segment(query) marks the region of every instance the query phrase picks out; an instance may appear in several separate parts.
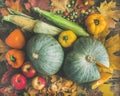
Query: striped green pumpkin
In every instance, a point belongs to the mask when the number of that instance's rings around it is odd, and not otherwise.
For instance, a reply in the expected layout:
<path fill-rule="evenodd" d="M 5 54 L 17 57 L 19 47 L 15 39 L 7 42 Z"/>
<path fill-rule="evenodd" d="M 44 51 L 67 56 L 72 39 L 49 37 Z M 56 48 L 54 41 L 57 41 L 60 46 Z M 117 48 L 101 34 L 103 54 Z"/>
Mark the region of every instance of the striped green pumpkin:
<path fill-rule="evenodd" d="M 98 63 L 105 65 L 103 66 L 109 67 L 109 58 L 106 50 L 104 46 L 101 42 L 96 40 L 89 37 L 88 38 L 82 37 L 80 38 L 79 38 L 76 42 L 73 47 L 73 49 L 69 54 L 68 52 L 66 59 L 65 57 L 65 62 L 63 68 L 65 75 L 72 80 L 79 83 L 83 83 L 90 82 L 96 80 L 100 78 L 100 74 L 97 68 L 96 62 L 100 62 Z"/>
<path fill-rule="evenodd" d="M 56 39 L 53 39 L 55 38 L 49 35 L 42 34 L 38 34 L 34 36 L 28 41 L 27 46 L 27 55 L 35 68 L 40 74 L 47 75 L 51 75 L 57 73 L 61 67 L 63 62 L 64 57 L 64 53 L 61 46 Z"/>

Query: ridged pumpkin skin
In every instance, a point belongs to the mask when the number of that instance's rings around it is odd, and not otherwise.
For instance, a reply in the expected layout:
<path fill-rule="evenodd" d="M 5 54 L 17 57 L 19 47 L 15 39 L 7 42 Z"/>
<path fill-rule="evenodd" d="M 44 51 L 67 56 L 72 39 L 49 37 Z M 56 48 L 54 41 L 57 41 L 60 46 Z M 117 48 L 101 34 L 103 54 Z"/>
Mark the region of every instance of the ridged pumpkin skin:
<path fill-rule="evenodd" d="M 63 62 L 64 57 L 64 53 L 61 46 L 56 39 L 55 40 L 52 36 L 43 34 L 38 34 L 34 36 L 28 41 L 27 46 L 27 54 L 29 58 L 33 64 L 33 65 L 37 71 L 41 74 L 46 75 L 51 75 L 57 73 L 61 67 Z"/>
<path fill-rule="evenodd" d="M 101 42 L 93 39 L 89 37 L 87 38 L 82 37 L 78 39 L 75 43 L 73 47 L 73 49 L 69 54 L 68 52 L 66 59 L 65 57 L 65 62 L 63 66 L 63 69 L 66 76 L 70 79 L 76 82 L 81 83 L 92 82 L 90 81 L 98 80 L 100 78 L 100 74 L 97 68 L 97 66 L 96 62 L 100 62 L 100 63 L 105 65 L 103 66 L 109 67 L 109 60 L 108 55 L 106 51 L 106 50 Z"/>

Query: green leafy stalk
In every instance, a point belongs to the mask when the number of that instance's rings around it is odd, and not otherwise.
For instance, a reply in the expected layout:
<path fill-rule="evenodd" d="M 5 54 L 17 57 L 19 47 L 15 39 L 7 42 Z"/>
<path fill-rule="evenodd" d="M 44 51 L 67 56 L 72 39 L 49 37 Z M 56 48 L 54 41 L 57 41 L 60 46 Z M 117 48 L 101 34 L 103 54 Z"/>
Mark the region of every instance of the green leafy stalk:
<path fill-rule="evenodd" d="M 65 19 L 58 15 L 54 14 L 54 13 L 39 9 L 38 7 L 34 7 L 33 10 L 39 14 L 43 16 L 50 21 L 55 24 L 59 27 L 60 27 L 66 30 L 71 30 L 77 34 L 79 36 L 89 36 L 89 35 L 81 26 L 66 19 Z"/>
<path fill-rule="evenodd" d="M 7 15 L 8 16 L 4 16 L 2 19 L 2 20 L 10 22 L 20 27 L 25 30 L 30 31 L 32 31 L 36 22 L 36 20 L 33 20 L 33 19 L 22 16 L 16 15 Z"/>
<path fill-rule="evenodd" d="M 47 23 L 40 20 L 34 20 L 33 17 L 27 15 L 18 11 L 13 10 L 8 8 L 8 11 L 13 15 L 8 15 L 3 17 L 2 20 L 10 22 L 20 27 L 24 30 L 30 31 L 31 32 L 32 31 L 36 33 L 40 33 L 47 34 L 54 36 L 59 34 L 59 33 L 63 31 L 63 30 L 57 27 Z"/>
<path fill-rule="evenodd" d="M 34 18 L 30 16 L 23 13 L 19 11 L 16 11 L 10 8 L 7 8 L 7 9 L 11 15 L 17 15 L 22 16 L 33 19 Z"/>

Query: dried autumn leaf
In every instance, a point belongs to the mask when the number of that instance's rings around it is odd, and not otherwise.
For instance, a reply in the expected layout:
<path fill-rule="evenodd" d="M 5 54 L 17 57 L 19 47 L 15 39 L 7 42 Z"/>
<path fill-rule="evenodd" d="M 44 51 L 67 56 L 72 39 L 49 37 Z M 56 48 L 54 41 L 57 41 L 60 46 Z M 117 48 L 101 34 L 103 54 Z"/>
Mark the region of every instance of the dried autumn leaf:
<path fill-rule="evenodd" d="M 0 88 L 0 92 L 2 95 L 3 96 L 17 96 L 16 92 L 13 87 L 14 86 L 9 85 L 9 86 L 2 87 Z"/>
<path fill-rule="evenodd" d="M 103 95 L 103 93 L 97 88 L 93 90 L 92 89 L 87 91 L 85 96 L 106 96 L 108 95 Z M 109 96 L 110 96 L 110 95 L 109 94 Z"/>
<path fill-rule="evenodd" d="M 5 2 L 6 6 L 14 10 L 22 12 L 23 10 L 22 4 L 22 0 L 5 0 Z"/>
<path fill-rule="evenodd" d="M 87 9 L 93 5 L 94 5 L 95 1 L 94 3 L 94 0 L 76 0 L 75 7 L 76 7 L 80 6 L 82 9 L 86 11 Z M 81 10 L 81 9 L 80 8 L 80 10 Z"/>
<path fill-rule="evenodd" d="M 110 61 L 110 65 L 111 65 L 113 69 L 118 70 L 120 70 L 120 56 L 116 56 L 114 53 L 118 51 L 120 51 L 120 38 L 119 34 L 115 34 L 117 35 L 113 36 L 107 40 L 106 39 L 105 45 L 107 49 L 109 55 Z"/>
<path fill-rule="evenodd" d="M 0 12 L 2 16 L 5 16 L 9 14 L 9 12 L 4 8 L 0 8 Z"/>
<path fill-rule="evenodd" d="M 49 5 L 50 1 L 51 0 L 28 0 L 28 2 L 23 4 L 25 5 L 25 7 L 29 12 L 32 6 L 33 7 L 39 7 L 41 9 L 46 10 L 50 10 L 50 3 Z"/>
<path fill-rule="evenodd" d="M 111 88 L 112 84 L 110 83 L 108 84 L 102 84 L 99 88 L 99 89 L 103 94 L 103 96 L 115 96 L 114 92 L 111 90 Z M 117 95 L 116 94 L 116 96 L 117 96 Z"/>
<path fill-rule="evenodd" d="M 40 96 L 48 96 L 46 95 L 51 96 L 60 96 L 64 95 L 65 96 L 69 94 L 71 96 L 76 96 L 77 92 L 78 85 L 74 82 L 65 78 L 62 77 L 58 75 L 53 75 L 45 77 L 47 78 L 47 85 L 44 89 L 40 90 Z"/>
<path fill-rule="evenodd" d="M 105 42 L 106 37 L 110 32 L 110 30 L 107 26 L 104 30 L 104 31 L 97 35 L 94 35 L 94 39 L 95 38 L 99 40 L 103 43 Z"/>
<path fill-rule="evenodd" d="M 55 82 L 57 79 L 56 75 L 52 75 L 51 78 L 51 82 Z"/>
<path fill-rule="evenodd" d="M 7 71 L 6 62 L 0 62 L 0 79 L 2 78 L 3 74 Z M 1 84 L 1 80 L 0 81 L 0 86 Z"/>
<path fill-rule="evenodd" d="M 109 28 L 115 28 L 116 22 L 117 21 L 120 19 L 120 10 L 116 10 L 115 7 L 116 9 L 116 2 L 115 2 L 111 0 L 111 1 L 107 3 L 107 1 L 106 0 L 100 4 L 100 7 L 97 7 L 98 11 L 102 14 L 105 19 L 107 23 Z"/>
<path fill-rule="evenodd" d="M 84 23 L 84 21 L 87 17 L 88 15 L 94 13 L 94 9 L 92 9 L 91 5 L 92 7 L 95 3 L 94 0 L 76 0 L 75 2 L 74 9 L 77 11 L 78 15 L 77 13 L 78 17 L 81 17 L 77 19 L 79 20 L 77 20 L 80 25 L 83 21 Z M 89 13 L 88 11 L 89 9 Z M 86 14 L 87 14 L 87 15 L 86 16 Z M 83 17 L 83 15 L 84 15 L 84 16 Z"/>
<path fill-rule="evenodd" d="M 51 0 L 52 12 L 57 12 L 55 11 L 60 10 L 64 11 L 68 8 L 66 8 L 69 3 L 70 5 L 70 0 Z"/>
<path fill-rule="evenodd" d="M 4 61 L 5 59 L 5 55 L 8 50 L 8 48 L 2 40 L 0 38 L 0 62 Z"/>
<path fill-rule="evenodd" d="M 120 70 L 114 70 L 114 71 L 112 79 L 116 79 L 116 77 L 119 81 L 120 75 Z"/>
<path fill-rule="evenodd" d="M 73 82 L 74 81 L 68 80 L 67 79 L 64 83 L 65 86 L 70 87 L 72 86 Z"/>
<path fill-rule="evenodd" d="M 31 96 L 36 96 L 39 92 L 39 91 L 31 87 L 30 86 L 28 90 L 27 90 L 30 95 Z"/>
<path fill-rule="evenodd" d="M 113 73 L 113 69 L 111 65 L 109 68 L 107 68 L 98 66 L 97 65 L 99 72 L 110 73 L 112 74 Z"/>
<path fill-rule="evenodd" d="M 3 74 L 1 79 L 0 82 L 2 85 L 8 85 L 10 82 L 11 76 L 16 73 L 16 70 L 12 68 L 12 67 L 7 64 L 5 64 L 7 65 L 3 67 L 7 67 L 7 69 L 5 73 Z"/>
<path fill-rule="evenodd" d="M 112 74 L 108 73 L 101 72 L 101 74 L 100 72 L 101 78 L 100 79 L 95 81 L 91 84 L 93 90 L 94 89 L 95 89 L 103 84 L 109 80 L 112 76 Z"/>

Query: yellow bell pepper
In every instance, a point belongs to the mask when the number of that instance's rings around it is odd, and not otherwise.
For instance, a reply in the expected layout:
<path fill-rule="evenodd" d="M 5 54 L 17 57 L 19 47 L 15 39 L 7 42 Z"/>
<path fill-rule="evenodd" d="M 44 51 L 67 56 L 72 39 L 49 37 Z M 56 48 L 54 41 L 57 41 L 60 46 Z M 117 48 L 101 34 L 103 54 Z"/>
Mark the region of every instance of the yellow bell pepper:
<path fill-rule="evenodd" d="M 102 30 L 104 30 L 106 26 L 106 22 L 101 14 L 100 14 L 94 13 L 96 14 L 92 14 L 87 17 L 85 21 L 85 22 L 87 29 L 91 34 L 96 35 L 102 32 L 104 31 Z"/>
<path fill-rule="evenodd" d="M 64 47 L 67 48 L 65 47 L 70 47 L 74 42 L 77 38 L 76 34 L 70 30 L 65 31 L 61 32 L 58 38 L 59 43 Z"/>

